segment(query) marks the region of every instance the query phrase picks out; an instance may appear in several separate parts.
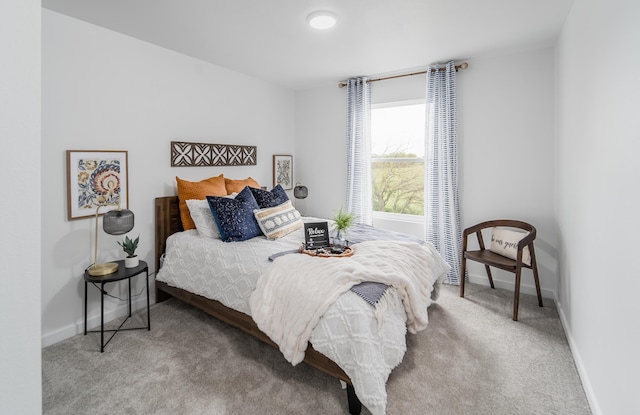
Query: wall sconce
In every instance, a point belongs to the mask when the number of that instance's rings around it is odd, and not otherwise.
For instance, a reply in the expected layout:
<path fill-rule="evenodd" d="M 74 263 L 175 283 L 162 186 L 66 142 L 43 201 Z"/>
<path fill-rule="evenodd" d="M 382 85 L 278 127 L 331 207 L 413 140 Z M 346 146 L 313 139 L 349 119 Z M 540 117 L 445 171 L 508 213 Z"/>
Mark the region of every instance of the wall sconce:
<path fill-rule="evenodd" d="M 297 182 L 295 187 L 294 188 L 294 197 L 297 199 L 305 199 L 308 195 L 308 188 L 305 186 L 300 183 L 302 182 Z"/>

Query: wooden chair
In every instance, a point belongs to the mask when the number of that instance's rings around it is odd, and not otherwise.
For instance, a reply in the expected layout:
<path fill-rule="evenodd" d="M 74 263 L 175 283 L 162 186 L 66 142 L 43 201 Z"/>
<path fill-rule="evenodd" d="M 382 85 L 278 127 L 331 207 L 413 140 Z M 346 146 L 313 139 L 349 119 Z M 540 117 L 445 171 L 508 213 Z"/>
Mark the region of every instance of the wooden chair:
<path fill-rule="evenodd" d="M 489 280 L 491 288 L 495 288 L 490 269 L 490 267 L 498 268 L 515 274 L 514 304 L 513 317 L 514 322 L 518 320 L 518 311 L 520 287 L 522 268 L 528 268 L 532 269 L 537 293 L 538 303 L 541 308 L 543 306 L 533 241 L 536 239 L 536 228 L 529 224 L 521 221 L 511 220 L 493 220 L 480 223 L 464 230 L 463 235 L 463 240 L 461 264 L 460 287 L 460 296 L 464 298 L 466 264 L 466 260 L 471 260 L 484 264 Z M 528 232 L 525 237 L 520 240 L 517 245 L 517 252 L 515 260 L 488 250 L 485 246 L 481 230 L 494 227 L 501 228 L 501 227 L 522 229 Z M 467 244 L 468 236 L 475 233 L 481 250 L 467 251 Z M 531 265 L 527 265 L 523 262 L 523 251 L 525 247 L 529 248 L 531 259 Z"/>

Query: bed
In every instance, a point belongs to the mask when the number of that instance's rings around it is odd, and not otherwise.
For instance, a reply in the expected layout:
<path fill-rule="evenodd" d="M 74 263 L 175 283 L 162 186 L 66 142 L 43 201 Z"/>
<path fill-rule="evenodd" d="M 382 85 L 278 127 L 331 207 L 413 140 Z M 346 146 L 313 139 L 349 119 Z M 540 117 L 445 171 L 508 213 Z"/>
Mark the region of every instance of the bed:
<path fill-rule="evenodd" d="M 235 302 L 225 297 L 217 298 L 216 287 L 200 288 L 192 282 L 185 282 L 179 278 L 185 263 L 192 264 L 189 255 L 202 256 L 198 250 L 228 249 L 224 243 L 214 243 L 206 238 L 199 238 L 196 230 L 183 231 L 180 215 L 178 196 L 156 198 L 155 203 L 155 216 L 156 268 L 159 272 L 156 278 L 156 301 L 160 302 L 173 297 L 192 305 L 223 321 L 244 331 L 260 340 L 277 348 L 283 349 L 259 328 L 241 299 Z M 371 386 L 362 384 L 369 382 L 359 375 L 354 376 L 354 369 L 351 364 L 337 364 L 343 358 L 336 358 L 336 347 L 332 343 L 335 329 L 330 322 L 339 320 L 339 315 L 344 310 L 332 309 L 333 320 L 329 317 L 316 329 L 304 354 L 304 362 L 341 381 L 346 385 L 349 410 L 350 414 L 357 414 L 361 412 L 362 400 L 372 413 L 385 413 L 386 401 L 386 391 L 381 398 L 366 392 L 358 397 L 356 390 L 367 391 Z M 399 364 L 406 349 L 405 339 L 406 327 L 398 329 L 398 320 L 405 314 L 398 302 L 392 302 L 378 328 L 384 334 L 385 352 L 392 350 L 384 358 L 387 364 L 394 367 Z M 265 244 L 258 239 L 241 243 L 227 245 L 237 247 L 251 247 L 256 257 L 253 273 L 255 274 L 257 267 L 265 267 L 269 262 L 267 253 L 275 253 L 282 250 L 302 235 L 298 236 L 292 235 L 288 238 L 282 238 L 281 245 L 271 244 L 266 251 L 262 251 Z M 365 302 L 350 291 L 347 300 L 335 301 L 347 309 Z M 437 289 L 449 266 L 445 264 L 438 269 L 438 275 L 434 277 L 433 287 Z M 197 276 L 190 279 L 208 281 L 209 277 L 202 276 L 209 272 L 204 269 L 196 272 Z M 255 283 L 248 282 L 243 291 L 255 289 Z M 239 274 L 246 272 L 240 267 L 229 272 Z M 229 256 L 220 252 L 214 256 L 216 261 L 222 257 Z M 176 252 L 182 252 L 186 255 L 178 260 Z M 237 252 L 231 255 L 246 255 Z M 164 264 L 161 269 L 161 258 Z M 194 250 L 188 254 L 183 252 Z"/>

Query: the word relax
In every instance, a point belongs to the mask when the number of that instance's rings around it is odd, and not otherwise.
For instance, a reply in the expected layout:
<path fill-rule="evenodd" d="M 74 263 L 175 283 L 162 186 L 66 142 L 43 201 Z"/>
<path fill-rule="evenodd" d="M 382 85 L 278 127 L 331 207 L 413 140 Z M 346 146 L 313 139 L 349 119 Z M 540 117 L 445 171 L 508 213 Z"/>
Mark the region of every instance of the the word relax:
<path fill-rule="evenodd" d="M 317 228 L 308 228 L 307 231 L 309 236 L 322 236 L 325 234 L 325 230 L 324 229 L 320 229 L 316 227 Z"/>

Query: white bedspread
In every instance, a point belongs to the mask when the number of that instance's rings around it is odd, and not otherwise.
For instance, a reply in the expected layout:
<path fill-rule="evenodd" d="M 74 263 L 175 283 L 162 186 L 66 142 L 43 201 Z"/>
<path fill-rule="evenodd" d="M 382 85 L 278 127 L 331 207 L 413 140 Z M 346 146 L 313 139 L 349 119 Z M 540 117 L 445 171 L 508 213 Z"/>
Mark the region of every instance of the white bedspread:
<path fill-rule="evenodd" d="M 251 314 L 258 327 L 276 343 L 287 360 L 295 365 L 304 360 L 304 356 L 311 333 L 329 307 L 342 294 L 355 285 L 364 281 L 380 282 L 394 287 L 403 303 L 407 318 L 407 328 L 413 334 L 426 328 L 428 321 L 427 307 L 431 304 L 431 293 L 437 279 L 445 269 L 438 254 L 434 253 L 431 245 L 420 245 L 413 243 L 389 241 L 366 241 L 353 246 L 353 256 L 342 258 L 323 258 L 306 255 L 289 255 L 278 258 L 262 274 L 250 299 Z"/>
<path fill-rule="evenodd" d="M 356 294 L 348 290 L 341 294 L 329 307 L 312 330 L 310 340 L 316 350 L 338 364 L 350 378 L 359 399 L 374 415 L 386 413 L 386 382 L 392 369 L 401 362 L 406 350 L 406 317 L 402 301 L 394 288 L 389 288 L 384 297 L 385 310 L 383 319 L 377 320 L 375 309 Z M 270 264 L 267 258 L 271 255 L 298 247 L 304 236 L 301 230 L 273 242 L 261 237 L 238 243 L 226 243 L 215 239 L 200 237 L 196 230 L 176 233 L 168 238 L 164 264 L 155 279 L 168 284 L 220 302 L 233 309 L 251 315 L 249 299 L 264 269 Z M 440 259 L 444 276 L 449 266 Z M 295 254 L 287 256 L 303 256 Z"/>

